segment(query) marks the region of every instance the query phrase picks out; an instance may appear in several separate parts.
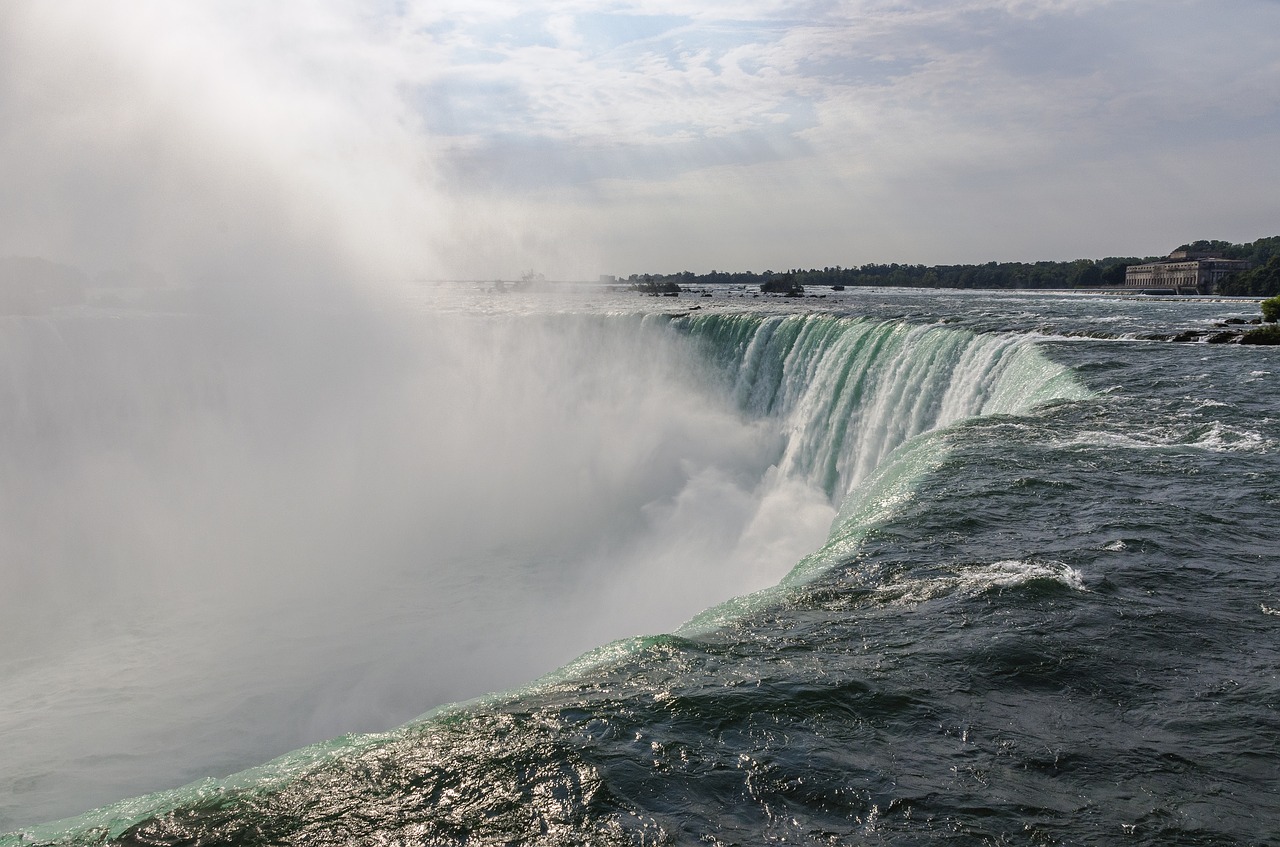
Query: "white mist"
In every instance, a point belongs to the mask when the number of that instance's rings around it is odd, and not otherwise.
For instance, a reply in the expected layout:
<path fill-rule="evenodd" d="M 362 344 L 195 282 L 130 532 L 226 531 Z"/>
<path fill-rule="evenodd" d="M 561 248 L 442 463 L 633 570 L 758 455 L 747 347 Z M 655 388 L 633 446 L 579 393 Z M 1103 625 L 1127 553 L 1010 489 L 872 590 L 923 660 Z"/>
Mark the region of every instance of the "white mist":
<path fill-rule="evenodd" d="M 90 310 L 44 318 L 6 317 L 0 386 L 2 478 L 0 640 L 0 829 L 68 815 L 112 800 L 250 766 L 304 744 L 347 732 L 390 728 L 434 706 L 525 682 L 614 637 L 669 631 L 712 603 L 772 584 L 824 539 L 834 511 L 821 493 L 771 471 L 783 448 L 774 424 L 743 419 L 714 375 L 702 371 L 691 344 L 659 324 L 600 316 L 274 311 L 250 315 Z"/>

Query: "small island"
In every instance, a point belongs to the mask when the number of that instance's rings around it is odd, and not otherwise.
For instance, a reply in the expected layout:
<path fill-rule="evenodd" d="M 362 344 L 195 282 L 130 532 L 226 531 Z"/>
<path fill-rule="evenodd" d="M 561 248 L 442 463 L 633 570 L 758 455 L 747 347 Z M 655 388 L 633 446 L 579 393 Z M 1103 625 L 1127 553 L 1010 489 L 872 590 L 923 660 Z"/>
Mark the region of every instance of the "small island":
<path fill-rule="evenodd" d="M 1261 302 L 1262 320 L 1266 325 L 1260 328 L 1247 332 L 1240 338 L 1239 343 L 1253 345 L 1280 345 L 1280 296 L 1275 296 Z"/>

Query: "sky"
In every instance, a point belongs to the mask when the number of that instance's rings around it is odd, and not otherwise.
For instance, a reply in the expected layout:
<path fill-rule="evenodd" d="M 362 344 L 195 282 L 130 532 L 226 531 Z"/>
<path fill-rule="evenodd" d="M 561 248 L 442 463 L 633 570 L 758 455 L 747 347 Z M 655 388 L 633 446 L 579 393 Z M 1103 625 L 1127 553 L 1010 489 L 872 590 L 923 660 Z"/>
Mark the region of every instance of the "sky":
<path fill-rule="evenodd" d="M 1275 0 L 818 0 L 605 2 L 524 0 L 307 0 L 190 2 L 8 0 L 0 9 L 0 255 L 38 255 L 95 269 L 145 264 L 171 275 L 222 279 L 354 277 L 513 278 L 530 269 L 554 278 L 593 279 L 599 274 L 789 268 L 888 262 L 951 263 L 1162 254 L 1197 237 L 1245 241 L 1280 233 L 1280 3 Z"/>

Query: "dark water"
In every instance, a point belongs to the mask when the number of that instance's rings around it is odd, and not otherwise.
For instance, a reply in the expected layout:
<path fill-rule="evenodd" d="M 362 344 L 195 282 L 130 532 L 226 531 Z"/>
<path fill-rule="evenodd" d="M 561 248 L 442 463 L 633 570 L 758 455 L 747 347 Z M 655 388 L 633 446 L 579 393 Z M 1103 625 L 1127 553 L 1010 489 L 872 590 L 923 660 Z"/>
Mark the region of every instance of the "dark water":
<path fill-rule="evenodd" d="M 1129 341 L 1123 335 L 1191 326 L 1249 310 L 1241 305 L 1006 297 L 935 299 L 906 295 L 856 310 L 885 335 L 842 327 L 811 343 L 800 330 L 773 358 L 752 359 L 748 347 L 772 317 L 677 319 L 671 330 L 694 337 L 753 414 L 786 417 L 806 402 L 795 381 L 824 379 L 821 365 L 801 368 L 804 345 L 878 360 L 876 380 L 905 392 L 878 392 L 846 369 L 832 390 L 852 398 L 860 449 L 889 449 L 873 470 L 860 472 L 847 444 L 813 443 L 781 458 L 818 475 L 844 506 L 830 541 L 779 588 L 721 609 L 671 634 L 618 642 L 523 690 L 444 710 L 386 735 L 342 739 L 223 783 L 214 782 L 0 841 L 150 844 L 1031 844 L 1256 845 L 1280 843 L 1280 404 L 1280 350 Z M 929 387 L 902 362 L 925 362 L 936 373 L 945 359 L 950 379 L 978 385 L 952 421 L 941 413 L 947 386 Z M 896 441 L 884 435 L 885 421 L 920 416 Z M 1062 339 L 1114 323 L 1113 339 Z M 955 364 L 981 349 L 984 377 Z M 832 431 L 831 408 L 800 415 Z M 1026 395 L 997 402 L 999 378 Z M 760 364 L 744 384 L 741 369 Z"/>

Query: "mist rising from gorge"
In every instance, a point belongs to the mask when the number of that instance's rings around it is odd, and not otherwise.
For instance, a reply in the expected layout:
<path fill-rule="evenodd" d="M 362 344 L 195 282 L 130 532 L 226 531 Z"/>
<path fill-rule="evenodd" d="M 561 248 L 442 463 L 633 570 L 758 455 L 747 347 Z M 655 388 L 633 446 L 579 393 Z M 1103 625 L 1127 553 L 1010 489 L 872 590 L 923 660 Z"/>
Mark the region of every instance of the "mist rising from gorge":
<path fill-rule="evenodd" d="M 454 235 L 454 204 L 434 185 L 430 139 L 418 132 L 395 87 L 405 73 L 373 48 L 395 34 L 337 4 L 213 7 L 136 2 L 113 5 L 109 16 L 90 3 L 13 3 L 0 10 L 0 183 L 0 251 L 31 272 L 30 257 L 82 272 L 88 303 L 19 305 L 0 317 L 0 575 L 0 739 L 0 829 L 74 813 L 118 798 L 231 771 L 337 733 L 386 729 L 441 703 L 523 683 L 611 638 L 670 629 L 713 602 L 770 584 L 823 538 L 833 510 L 819 493 L 770 481 L 781 438 L 766 422 L 745 420 L 687 343 L 659 326 L 435 313 L 414 278 L 448 274 L 453 258 L 482 246 Z M 521 241 L 502 232 L 495 250 Z"/>

